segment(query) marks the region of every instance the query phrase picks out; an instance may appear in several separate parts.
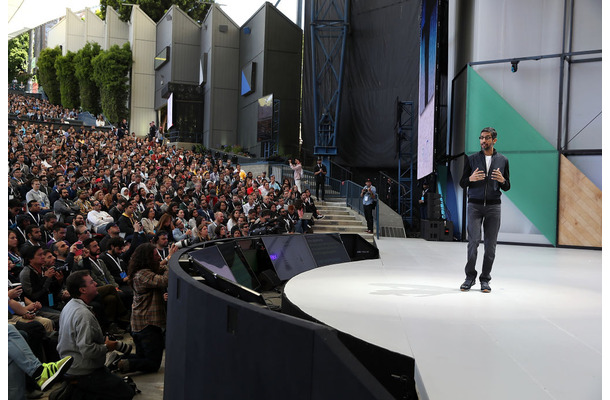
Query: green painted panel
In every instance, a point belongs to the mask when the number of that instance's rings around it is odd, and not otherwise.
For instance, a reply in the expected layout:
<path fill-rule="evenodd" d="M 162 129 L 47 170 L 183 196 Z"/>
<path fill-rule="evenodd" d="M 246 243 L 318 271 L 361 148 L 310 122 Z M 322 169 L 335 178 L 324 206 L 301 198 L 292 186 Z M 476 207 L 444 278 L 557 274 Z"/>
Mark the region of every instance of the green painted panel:
<path fill-rule="evenodd" d="M 468 91 L 466 113 L 466 152 L 470 154 L 481 150 L 478 138 L 481 129 L 488 126 L 494 127 L 498 133 L 498 140 L 497 145 L 503 152 L 529 150 L 556 150 L 553 146 L 541 135 L 471 67 L 468 67 L 468 81 L 467 85 Z"/>
<path fill-rule="evenodd" d="M 558 166 L 558 152 L 543 152 L 531 153 L 507 152 L 499 151 L 509 159 L 511 189 L 504 193 L 552 244 L 556 245 L 557 217 L 557 204 L 558 182 L 557 174 Z"/>
<path fill-rule="evenodd" d="M 492 125 L 498 132 L 498 139 L 495 148 L 509 159 L 511 177 L 511 189 L 504 193 L 550 242 L 556 245 L 557 225 L 558 183 L 558 151 L 539 133 L 475 71 L 469 66 L 468 73 L 465 146 L 467 155 L 480 151 L 479 135 L 482 128 Z"/>

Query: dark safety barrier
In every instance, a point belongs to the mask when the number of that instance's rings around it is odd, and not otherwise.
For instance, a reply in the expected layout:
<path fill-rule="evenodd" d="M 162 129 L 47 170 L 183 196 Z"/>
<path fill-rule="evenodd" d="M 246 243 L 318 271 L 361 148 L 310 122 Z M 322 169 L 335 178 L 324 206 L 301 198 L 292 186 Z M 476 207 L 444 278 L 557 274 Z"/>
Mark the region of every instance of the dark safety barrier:
<path fill-rule="evenodd" d="M 232 268 L 233 279 L 257 285 L 282 284 L 297 273 L 323 265 L 333 259 L 312 255 L 311 249 L 319 253 L 331 236 L 347 243 L 339 257 L 345 261 L 378 257 L 378 253 L 360 242 L 358 235 L 290 235 L 262 236 L 240 244 L 240 240 L 226 240 L 191 246 L 182 250 L 170 261 L 170 270 L 164 392 L 164 399 L 342 399 L 369 399 L 416 398 L 413 380 L 414 360 L 367 343 L 319 323 L 272 310 L 257 299 L 257 293 L 233 282 L 238 289 L 230 290 L 224 277 L 215 274 L 206 278 L 217 282 L 205 282 L 202 266 L 208 264 L 221 268 Z M 301 247 L 300 252 L 309 252 L 314 261 L 305 255 L 302 262 L 281 264 L 279 251 L 292 248 L 292 240 L 312 246 L 309 251 Z M 246 280 L 252 274 L 258 275 L 256 280 Z M 265 279 L 271 270 L 276 277 Z M 253 249 L 257 251 L 248 256 L 247 251 Z M 257 271 L 250 265 L 256 263 Z"/>

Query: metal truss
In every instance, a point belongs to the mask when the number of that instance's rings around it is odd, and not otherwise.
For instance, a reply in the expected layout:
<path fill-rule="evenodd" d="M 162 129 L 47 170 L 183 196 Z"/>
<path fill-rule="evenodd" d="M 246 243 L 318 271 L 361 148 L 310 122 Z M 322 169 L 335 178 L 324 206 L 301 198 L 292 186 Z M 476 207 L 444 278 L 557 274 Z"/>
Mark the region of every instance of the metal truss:
<path fill-rule="evenodd" d="M 399 188 L 398 211 L 406 222 L 412 227 L 414 226 L 413 200 L 415 185 L 415 172 L 416 158 L 414 153 L 415 141 L 413 128 L 414 116 L 414 103 L 411 101 L 401 101 L 397 98 L 397 119 L 396 123 L 397 137 L 398 142 L 397 145 L 399 155 L 398 176 Z"/>
<path fill-rule="evenodd" d="M 311 26 L 312 80 L 313 84 L 315 136 L 314 155 L 331 156 L 337 154 L 336 141 L 336 136 L 338 129 L 338 117 L 340 112 L 342 85 L 345 60 L 346 39 L 349 26 L 349 0 L 311 0 Z"/>

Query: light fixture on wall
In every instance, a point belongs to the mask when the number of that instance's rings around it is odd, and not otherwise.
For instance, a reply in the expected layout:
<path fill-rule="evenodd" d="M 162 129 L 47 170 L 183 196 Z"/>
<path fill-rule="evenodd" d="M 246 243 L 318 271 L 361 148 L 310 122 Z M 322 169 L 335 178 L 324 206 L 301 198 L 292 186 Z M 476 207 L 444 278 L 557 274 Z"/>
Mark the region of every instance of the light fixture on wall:
<path fill-rule="evenodd" d="M 518 68 L 519 60 L 512 60 L 511 63 L 511 72 L 514 73 L 518 71 Z"/>

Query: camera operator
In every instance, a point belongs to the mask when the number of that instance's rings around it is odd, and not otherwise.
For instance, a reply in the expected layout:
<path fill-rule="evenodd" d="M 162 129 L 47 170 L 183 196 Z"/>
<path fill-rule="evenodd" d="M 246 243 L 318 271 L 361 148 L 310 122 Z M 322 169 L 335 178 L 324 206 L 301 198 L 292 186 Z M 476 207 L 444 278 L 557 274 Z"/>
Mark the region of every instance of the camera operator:
<path fill-rule="evenodd" d="M 55 270 L 59 271 L 63 271 L 66 276 L 74 269 L 75 262 L 78 263 L 82 257 L 82 242 L 77 242 L 69 247 L 67 242 L 62 240 L 54 243 L 50 246 L 55 256 Z"/>
<path fill-rule="evenodd" d="M 364 187 L 362 190 L 361 195 L 363 203 L 364 214 L 367 224 L 367 233 L 373 233 L 373 209 L 375 208 L 376 194 L 376 188 L 372 184 L 371 179 L 367 179 Z"/>
<path fill-rule="evenodd" d="M 179 248 L 185 247 L 190 241 L 192 235 L 192 231 L 185 226 L 184 221 L 180 218 L 174 218 L 174 224 L 175 228 L 172 232 L 175 241 Z"/>
<path fill-rule="evenodd" d="M 295 233 L 295 227 L 291 219 L 288 215 L 288 211 L 284 208 L 280 208 L 279 211 L 279 218 L 280 232 L 283 233 Z"/>
<path fill-rule="evenodd" d="M 272 214 L 271 210 L 265 210 L 267 209 L 261 211 L 261 215 L 250 227 L 250 236 L 259 235 L 272 234 L 276 234 L 280 233 L 280 218 L 272 218 Z"/>

